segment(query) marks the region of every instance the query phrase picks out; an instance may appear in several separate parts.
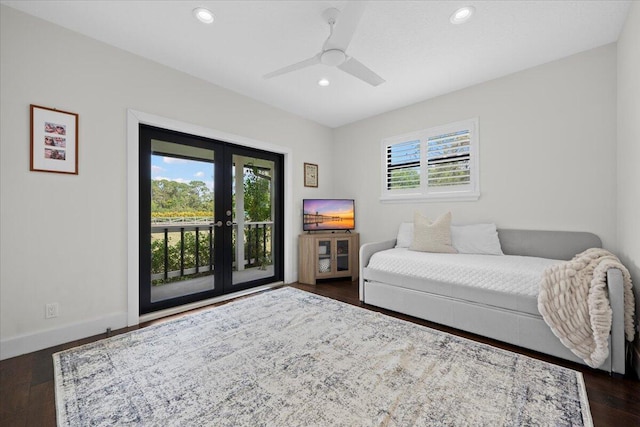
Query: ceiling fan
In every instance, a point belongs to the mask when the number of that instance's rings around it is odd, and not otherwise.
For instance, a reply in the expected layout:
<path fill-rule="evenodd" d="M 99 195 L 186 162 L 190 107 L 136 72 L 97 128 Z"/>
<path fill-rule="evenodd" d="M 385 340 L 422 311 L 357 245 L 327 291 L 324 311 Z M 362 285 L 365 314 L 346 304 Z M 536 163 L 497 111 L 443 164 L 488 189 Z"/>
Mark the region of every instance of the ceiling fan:
<path fill-rule="evenodd" d="M 324 11 L 322 16 L 330 26 L 330 35 L 324 43 L 321 52 L 310 58 L 282 68 L 264 75 L 263 78 L 267 79 L 321 63 L 328 66 L 335 66 L 341 70 L 373 86 L 378 86 L 386 81 L 356 59 L 345 53 L 351 41 L 364 10 L 366 2 L 358 1 L 348 2 L 341 12 L 335 8 L 330 8 Z"/>

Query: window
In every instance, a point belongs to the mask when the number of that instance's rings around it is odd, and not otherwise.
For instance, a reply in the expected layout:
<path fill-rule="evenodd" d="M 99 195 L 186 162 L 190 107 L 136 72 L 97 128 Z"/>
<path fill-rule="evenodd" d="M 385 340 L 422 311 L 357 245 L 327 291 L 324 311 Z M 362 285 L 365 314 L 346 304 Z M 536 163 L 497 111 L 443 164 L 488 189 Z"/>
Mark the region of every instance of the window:
<path fill-rule="evenodd" d="M 475 200 L 479 199 L 478 166 L 478 119 L 471 119 L 409 134 L 387 138 L 382 141 L 382 201 L 429 200 Z"/>

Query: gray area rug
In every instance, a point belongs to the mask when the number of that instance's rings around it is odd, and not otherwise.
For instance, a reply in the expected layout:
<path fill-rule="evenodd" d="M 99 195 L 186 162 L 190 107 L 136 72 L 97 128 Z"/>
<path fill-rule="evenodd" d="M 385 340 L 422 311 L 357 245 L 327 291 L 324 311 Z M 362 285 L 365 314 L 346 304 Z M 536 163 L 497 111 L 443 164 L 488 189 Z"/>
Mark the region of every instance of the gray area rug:
<path fill-rule="evenodd" d="M 581 373 L 292 288 L 266 292 L 185 317 L 54 354 L 58 425 L 87 426 L 125 425 L 168 426 L 576 426 L 593 425 Z"/>

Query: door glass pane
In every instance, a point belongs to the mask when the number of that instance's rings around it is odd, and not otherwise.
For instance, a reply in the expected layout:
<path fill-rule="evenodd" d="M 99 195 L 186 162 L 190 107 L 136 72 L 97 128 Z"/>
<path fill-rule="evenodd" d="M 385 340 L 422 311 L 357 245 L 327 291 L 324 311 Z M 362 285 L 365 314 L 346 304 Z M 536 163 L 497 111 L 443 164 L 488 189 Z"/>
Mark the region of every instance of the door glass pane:
<path fill-rule="evenodd" d="M 152 140 L 151 181 L 151 302 L 155 302 L 215 289 L 214 272 L 214 236 L 217 228 L 212 225 L 214 221 L 214 151 L 164 141 Z"/>
<path fill-rule="evenodd" d="M 337 240 L 336 243 L 337 248 L 336 249 L 336 261 L 337 259 L 336 265 L 337 271 L 349 271 L 349 240 Z"/>
<path fill-rule="evenodd" d="M 233 222 L 232 237 L 233 255 L 232 274 L 232 284 L 234 285 L 274 276 L 273 252 L 274 248 L 274 220 L 275 162 L 252 157 L 232 155 L 232 164 L 233 183 L 232 192 L 232 212 L 228 218 Z"/>
<path fill-rule="evenodd" d="M 332 268 L 331 263 L 332 254 L 331 253 L 331 240 L 318 240 L 318 262 L 317 266 L 319 274 L 326 273 L 330 273 Z"/>

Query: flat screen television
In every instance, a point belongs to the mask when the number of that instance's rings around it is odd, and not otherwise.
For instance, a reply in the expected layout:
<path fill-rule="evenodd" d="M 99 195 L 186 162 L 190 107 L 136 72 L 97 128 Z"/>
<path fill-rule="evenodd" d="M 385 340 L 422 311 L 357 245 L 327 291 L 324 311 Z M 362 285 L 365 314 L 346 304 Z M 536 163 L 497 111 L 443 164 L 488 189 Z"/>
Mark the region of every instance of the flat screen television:
<path fill-rule="evenodd" d="M 324 231 L 351 230 L 355 229 L 355 204 L 353 199 L 303 199 L 303 231 Z"/>

